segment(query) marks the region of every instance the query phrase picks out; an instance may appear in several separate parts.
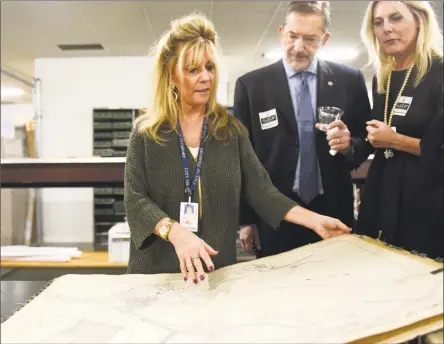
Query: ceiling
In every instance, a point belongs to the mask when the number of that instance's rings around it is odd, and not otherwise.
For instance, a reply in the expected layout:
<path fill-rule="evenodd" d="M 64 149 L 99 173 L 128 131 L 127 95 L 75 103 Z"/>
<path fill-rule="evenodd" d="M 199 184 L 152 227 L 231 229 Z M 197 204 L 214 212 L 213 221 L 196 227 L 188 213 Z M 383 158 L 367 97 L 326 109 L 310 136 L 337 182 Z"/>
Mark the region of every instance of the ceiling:
<path fill-rule="evenodd" d="M 128 56 L 147 55 L 150 47 L 154 42 L 168 27 L 171 19 L 195 11 L 205 12 L 214 23 L 219 35 L 223 54 L 239 61 L 237 70 L 231 71 L 236 74 L 243 73 L 257 66 L 271 63 L 262 56 L 269 50 L 279 48 L 277 29 L 283 20 L 288 1 L 222 1 L 218 0 L 186 1 L 61 1 L 28 1 L 10 0 L 1 2 L 1 68 L 25 80 L 32 81 L 34 62 L 34 58 L 49 57 L 93 56 Z M 341 49 L 356 48 L 361 52 L 357 59 L 346 63 L 362 69 L 366 63 L 366 56 L 359 35 L 361 21 L 368 1 L 331 1 L 332 19 L 331 31 L 333 35 L 326 48 L 337 48 Z M 57 44 L 87 44 L 98 43 L 103 45 L 104 51 L 63 52 L 58 48 Z M 2 73 L 1 85 L 21 87 L 28 93 L 12 101 L 30 101 L 31 87 Z M 441 23 L 443 16 L 443 1 L 433 1 Z"/>

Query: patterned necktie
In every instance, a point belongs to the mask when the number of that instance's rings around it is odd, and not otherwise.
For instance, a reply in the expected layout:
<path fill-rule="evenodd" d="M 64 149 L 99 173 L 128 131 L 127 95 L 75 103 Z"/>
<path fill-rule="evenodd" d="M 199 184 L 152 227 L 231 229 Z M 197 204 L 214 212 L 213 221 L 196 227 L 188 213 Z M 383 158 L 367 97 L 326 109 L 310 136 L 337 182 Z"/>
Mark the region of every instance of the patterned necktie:
<path fill-rule="evenodd" d="M 309 73 L 305 72 L 300 75 L 302 80 L 300 89 L 297 93 L 298 109 L 298 116 L 299 148 L 299 196 L 307 205 L 316 197 L 318 192 L 317 169 L 317 158 L 315 136 L 315 121 L 309 87 L 306 79 Z"/>

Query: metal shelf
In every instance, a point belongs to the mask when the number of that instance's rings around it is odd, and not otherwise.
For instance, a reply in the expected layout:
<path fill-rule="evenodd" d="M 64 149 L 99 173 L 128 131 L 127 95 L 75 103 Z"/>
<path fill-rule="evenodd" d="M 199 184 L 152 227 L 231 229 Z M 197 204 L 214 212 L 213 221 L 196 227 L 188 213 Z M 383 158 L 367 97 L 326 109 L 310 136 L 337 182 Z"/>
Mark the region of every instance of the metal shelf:
<path fill-rule="evenodd" d="M 93 151 L 95 156 L 106 157 L 126 157 L 127 147 L 134 119 L 139 115 L 139 109 L 111 109 L 101 108 L 99 109 L 93 109 Z M 99 249 L 106 249 L 108 244 L 108 231 L 115 223 L 124 221 L 125 214 L 123 204 L 123 188 L 104 187 L 94 188 L 94 233 L 95 247 Z"/>

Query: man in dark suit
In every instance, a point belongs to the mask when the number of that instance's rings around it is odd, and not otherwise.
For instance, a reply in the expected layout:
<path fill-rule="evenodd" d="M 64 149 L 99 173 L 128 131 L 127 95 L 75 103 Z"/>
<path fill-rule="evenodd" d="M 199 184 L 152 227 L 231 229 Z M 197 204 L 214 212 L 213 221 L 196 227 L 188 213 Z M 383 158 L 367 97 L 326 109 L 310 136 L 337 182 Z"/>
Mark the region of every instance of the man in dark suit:
<path fill-rule="evenodd" d="M 351 171 L 367 159 L 369 152 L 365 149 L 366 121 L 370 120 L 370 107 L 367 90 L 362 73 L 358 70 L 342 65 L 316 59 L 317 52 L 329 39 L 330 10 L 328 1 L 294 1 L 289 4 L 284 26 L 278 28 L 285 58 L 269 66 L 247 73 L 237 80 L 235 90 L 234 113 L 249 130 L 251 140 L 258 157 L 267 170 L 275 186 L 283 193 L 311 210 L 340 219 L 349 226 L 353 227 L 353 191 Z M 261 257 L 281 253 L 322 239 L 309 229 L 283 222 L 278 232 L 272 230 L 248 208 L 243 207 L 241 223 L 247 226 L 241 228 L 240 237 L 242 246 L 250 252 L 255 234 L 253 224 L 257 224 L 261 249 L 257 255 Z M 317 108 L 321 106 L 332 106 L 344 110 L 343 116 L 329 125 L 327 133 L 319 129 Z M 332 149 L 337 151 L 336 155 L 329 153 Z"/>

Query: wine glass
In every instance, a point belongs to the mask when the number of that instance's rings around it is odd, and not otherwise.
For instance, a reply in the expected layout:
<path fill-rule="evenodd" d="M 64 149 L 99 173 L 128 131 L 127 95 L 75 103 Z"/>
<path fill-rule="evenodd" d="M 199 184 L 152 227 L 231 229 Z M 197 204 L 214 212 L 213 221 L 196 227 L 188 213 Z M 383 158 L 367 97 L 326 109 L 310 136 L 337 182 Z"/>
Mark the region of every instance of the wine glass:
<path fill-rule="evenodd" d="M 320 106 L 322 107 L 318 107 L 318 117 L 320 125 L 320 130 L 325 132 L 327 133 L 327 129 L 330 124 L 336 120 L 340 120 L 344 113 L 345 112 L 341 109 L 336 107 L 330 106 Z M 337 151 L 333 150 L 330 150 L 330 154 L 333 156 L 337 154 Z M 338 129 L 334 128 L 333 131 Z"/>

